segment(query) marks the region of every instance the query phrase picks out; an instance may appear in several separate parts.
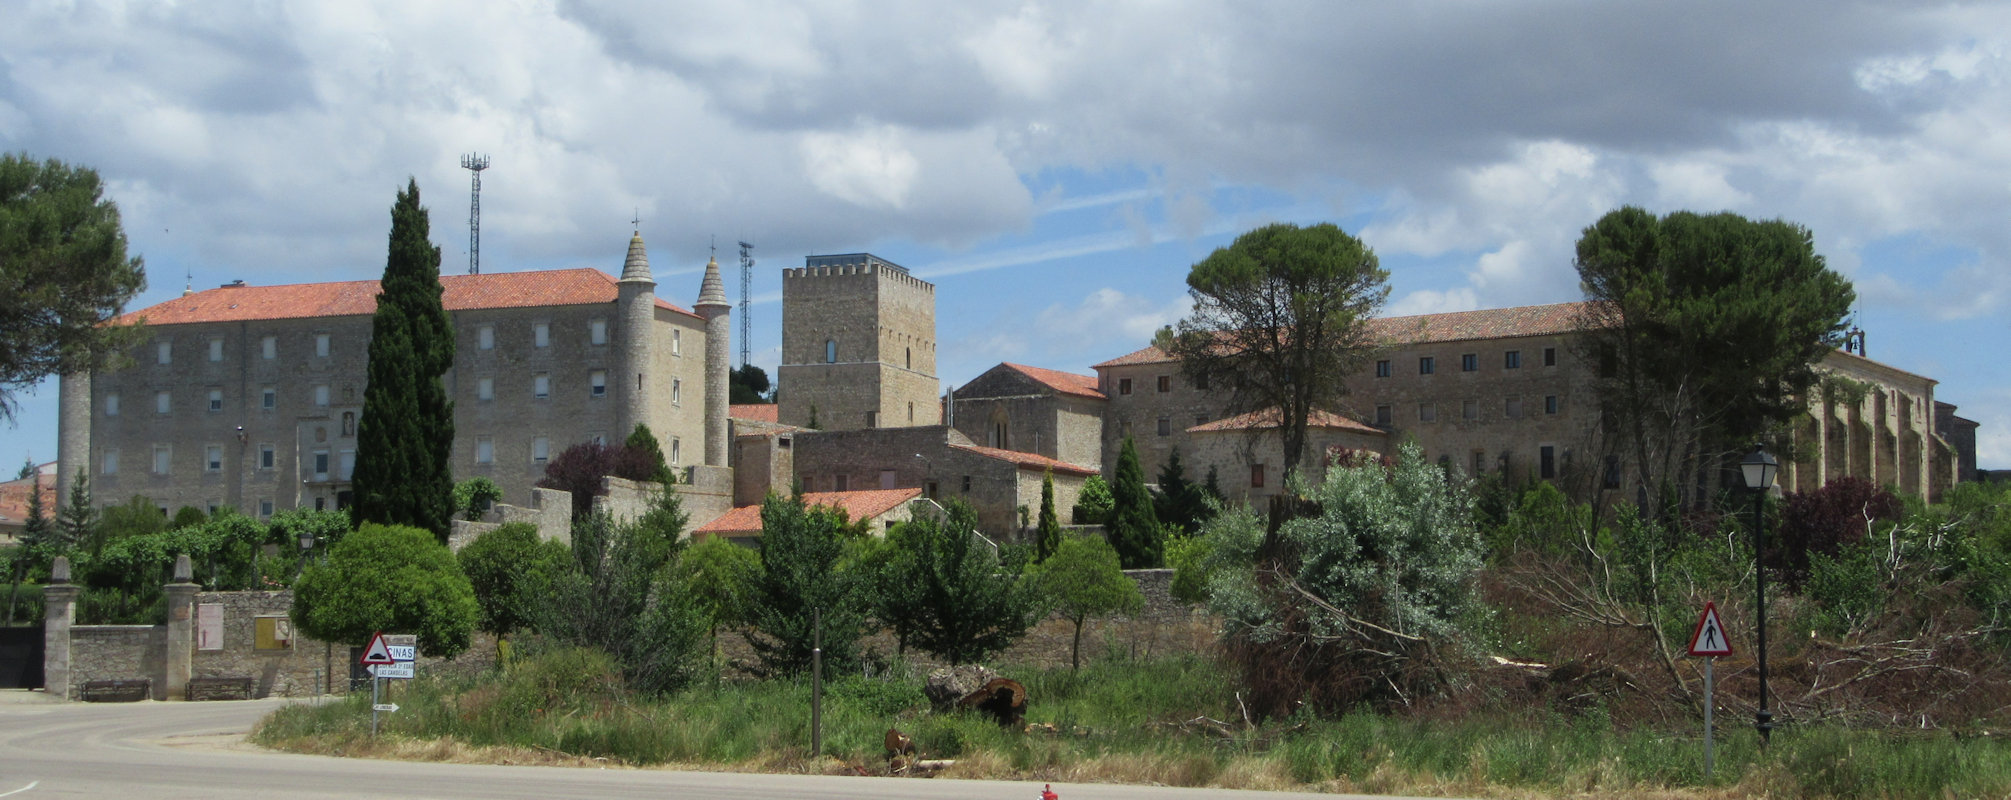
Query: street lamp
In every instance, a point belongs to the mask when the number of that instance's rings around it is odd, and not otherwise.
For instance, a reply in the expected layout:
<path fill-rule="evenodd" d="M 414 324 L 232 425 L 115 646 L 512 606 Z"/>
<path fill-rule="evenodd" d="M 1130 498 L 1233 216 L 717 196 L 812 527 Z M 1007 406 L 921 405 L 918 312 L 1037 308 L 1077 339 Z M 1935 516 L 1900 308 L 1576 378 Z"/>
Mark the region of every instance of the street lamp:
<path fill-rule="evenodd" d="M 1755 539 L 1756 607 L 1758 641 L 1759 703 L 1756 715 L 1756 727 L 1764 743 L 1769 742 L 1773 724 L 1768 702 L 1767 638 L 1764 563 L 1765 531 L 1763 511 L 1763 499 L 1769 488 L 1773 485 L 1778 467 L 1776 459 L 1764 450 L 1763 444 L 1755 443 L 1752 451 L 1740 463 L 1746 487 L 1752 492 Z"/>

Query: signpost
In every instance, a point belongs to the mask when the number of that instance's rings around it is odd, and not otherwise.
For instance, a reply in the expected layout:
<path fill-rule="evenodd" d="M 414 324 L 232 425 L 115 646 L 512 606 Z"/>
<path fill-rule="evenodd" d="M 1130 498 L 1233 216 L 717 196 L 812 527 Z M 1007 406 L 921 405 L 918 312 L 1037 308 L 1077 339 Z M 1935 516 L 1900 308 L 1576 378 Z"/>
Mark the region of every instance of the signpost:
<path fill-rule="evenodd" d="M 1714 683 L 1713 667 L 1716 657 L 1730 654 L 1732 650 L 1713 602 L 1708 601 L 1696 625 L 1688 650 L 1688 655 L 1705 658 L 1704 724 L 1705 778 L 1710 779 L 1713 767 L 1713 731 Z"/>
<path fill-rule="evenodd" d="M 371 733 L 374 738 L 378 728 L 378 714 L 385 704 L 381 703 L 381 687 L 383 676 L 376 673 L 379 668 L 396 664 L 389 651 L 389 647 L 382 632 L 376 632 L 373 636 L 359 661 L 372 672 L 372 720 Z"/>

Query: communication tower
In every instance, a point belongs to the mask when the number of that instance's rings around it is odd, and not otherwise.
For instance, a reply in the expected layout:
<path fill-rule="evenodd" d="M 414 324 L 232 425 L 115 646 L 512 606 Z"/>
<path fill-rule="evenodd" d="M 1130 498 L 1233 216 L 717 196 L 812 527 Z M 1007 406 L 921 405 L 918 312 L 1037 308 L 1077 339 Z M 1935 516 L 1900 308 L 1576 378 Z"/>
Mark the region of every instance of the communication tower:
<path fill-rule="evenodd" d="M 741 284 L 740 319 L 740 361 L 743 368 L 750 364 L 750 350 L 751 328 L 750 317 L 753 267 L 755 262 L 751 254 L 753 245 L 744 241 L 738 242 L 740 250 Z"/>
<path fill-rule="evenodd" d="M 479 274 L 479 222 L 480 208 L 479 199 L 481 184 L 480 176 L 482 171 L 488 168 L 490 161 L 487 156 L 476 154 L 467 154 L 462 157 L 461 166 L 471 171 L 472 178 L 470 219 L 469 274 Z"/>

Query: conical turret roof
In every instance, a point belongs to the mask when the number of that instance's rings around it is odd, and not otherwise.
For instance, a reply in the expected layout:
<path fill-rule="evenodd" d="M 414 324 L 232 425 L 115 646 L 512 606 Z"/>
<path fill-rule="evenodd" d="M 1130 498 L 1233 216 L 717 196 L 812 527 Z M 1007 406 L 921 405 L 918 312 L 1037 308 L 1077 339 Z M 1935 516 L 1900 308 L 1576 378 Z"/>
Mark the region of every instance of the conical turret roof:
<path fill-rule="evenodd" d="M 654 282 L 648 263 L 645 244 L 638 231 L 632 236 L 620 281 Z"/>
<path fill-rule="evenodd" d="M 694 306 L 698 307 L 711 306 L 730 306 L 724 291 L 722 278 L 716 258 L 710 258 L 705 270 L 700 294 Z"/>

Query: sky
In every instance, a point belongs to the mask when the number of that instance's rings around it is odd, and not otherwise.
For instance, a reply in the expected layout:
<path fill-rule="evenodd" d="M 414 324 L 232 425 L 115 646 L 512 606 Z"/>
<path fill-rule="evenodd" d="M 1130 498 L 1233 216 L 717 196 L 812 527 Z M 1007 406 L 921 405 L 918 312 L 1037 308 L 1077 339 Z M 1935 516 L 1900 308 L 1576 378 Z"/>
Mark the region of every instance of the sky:
<path fill-rule="evenodd" d="M 1872 358 L 1940 380 L 1936 395 L 1979 423 L 1982 466 L 2011 469 L 2011 45 L 2011 3 L 1542 0 L 1387 3 L 1032 0 L 637 3 L 614 0 L 71 2 L 12 1 L 0 33 L 0 149 L 94 167 L 103 175 L 150 283 L 131 309 L 240 278 L 259 285 L 376 278 L 382 273 L 391 202 L 409 177 L 419 183 L 447 274 L 467 271 L 470 175 L 460 157 L 482 153 L 481 270 L 495 272 L 590 266 L 618 275 L 632 229 L 646 238 L 661 297 L 689 307 L 711 246 L 731 269 L 741 240 L 754 244 L 750 360 L 772 372 L 779 355 L 780 271 L 815 253 L 873 252 L 936 284 L 940 378 L 954 387 L 1003 360 L 1074 371 L 1134 350 L 1187 310 L 1186 270 L 1240 232 L 1271 222 L 1334 223 L 1365 240 L 1390 274 L 1389 315 L 1580 300 L 1571 247 L 1581 231 L 1611 209 L 1721 211 L 1806 225 L 1830 266 L 1854 281 Z M 0 425 L 0 458 L 54 459 L 56 390 L 50 382 L 20 393 L 21 413 Z"/>

